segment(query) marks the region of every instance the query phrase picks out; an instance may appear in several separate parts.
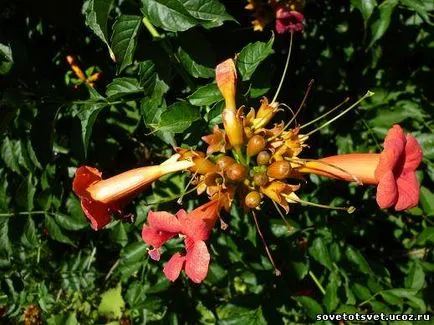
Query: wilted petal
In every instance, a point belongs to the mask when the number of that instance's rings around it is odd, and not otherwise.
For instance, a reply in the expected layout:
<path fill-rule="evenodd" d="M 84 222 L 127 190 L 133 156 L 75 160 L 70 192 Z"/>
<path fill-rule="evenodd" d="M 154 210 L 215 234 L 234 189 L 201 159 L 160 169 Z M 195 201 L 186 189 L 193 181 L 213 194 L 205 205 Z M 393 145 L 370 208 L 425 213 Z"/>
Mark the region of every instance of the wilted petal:
<path fill-rule="evenodd" d="M 408 134 L 406 138 L 407 141 L 405 147 L 405 158 L 404 169 L 407 169 L 416 170 L 422 160 L 423 154 L 422 149 L 420 145 L 414 136 L 410 134 Z"/>
<path fill-rule="evenodd" d="M 387 171 L 380 180 L 377 189 L 377 194 L 376 198 L 378 205 L 382 208 L 389 208 L 395 205 L 398 199 L 398 190 L 395 178 L 392 171 Z"/>
<path fill-rule="evenodd" d="M 84 196 L 81 200 L 81 207 L 87 218 L 91 221 L 91 225 L 94 230 L 98 230 L 110 223 L 111 217 L 108 207 L 106 204 L 87 199 Z"/>
<path fill-rule="evenodd" d="M 206 245 L 204 241 L 196 241 L 193 245 L 187 252 L 186 258 L 185 271 L 187 275 L 193 282 L 198 283 L 202 282 L 206 278 L 208 271 L 210 256 Z"/>
<path fill-rule="evenodd" d="M 175 233 L 160 231 L 158 231 L 146 225 L 144 225 L 142 229 L 142 238 L 145 243 L 154 247 L 154 248 L 158 248 L 162 246 L 165 242 L 172 238 L 177 234 Z"/>
<path fill-rule="evenodd" d="M 181 225 L 177 217 L 174 215 L 165 211 L 157 212 L 150 211 L 148 214 L 148 220 L 149 226 L 158 231 L 170 232 L 171 233 L 179 233 L 181 230 Z"/>
<path fill-rule="evenodd" d="M 414 171 L 407 171 L 409 172 L 404 171 L 397 180 L 398 191 L 399 195 L 395 207 L 395 211 L 400 211 L 412 208 L 418 205 L 419 199 L 419 185 Z"/>
<path fill-rule="evenodd" d="M 169 280 L 173 282 L 174 281 L 178 278 L 182 269 L 183 268 L 186 257 L 181 255 L 180 253 L 175 253 L 171 258 L 165 266 L 163 270 L 163 271 L 165 275 Z"/>

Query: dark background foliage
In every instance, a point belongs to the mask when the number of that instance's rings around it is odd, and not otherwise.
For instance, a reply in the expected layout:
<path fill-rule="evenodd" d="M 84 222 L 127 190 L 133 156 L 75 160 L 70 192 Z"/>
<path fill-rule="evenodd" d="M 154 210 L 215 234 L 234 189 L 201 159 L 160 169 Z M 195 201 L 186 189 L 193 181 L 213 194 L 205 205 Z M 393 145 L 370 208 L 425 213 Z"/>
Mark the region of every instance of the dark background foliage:
<path fill-rule="evenodd" d="M 70 187 L 76 166 L 87 164 L 100 168 L 106 177 L 134 167 L 159 163 L 172 153 L 172 145 L 197 146 L 202 135 L 218 122 L 223 100 L 213 82 L 215 64 L 238 53 L 239 102 L 257 108 L 262 94 L 272 98 L 279 82 L 289 46 L 289 35 L 273 35 L 272 23 L 262 32 L 252 32 L 251 12 L 244 10 L 245 1 L 187 0 L 102 1 L 0 1 L 0 130 L 2 134 L 0 172 L 0 322 L 15 324 L 24 319 L 24 311 L 30 304 L 39 307 L 44 324 L 133 324 L 157 323 L 281 324 L 314 322 L 316 314 L 345 312 L 432 313 L 433 295 L 434 192 L 434 123 L 433 114 L 434 6 L 431 0 L 399 0 L 307 1 L 304 11 L 306 26 L 304 33 L 296 35 L 288 74 L 278 100 L 297 108 L 311 79 L 316 81 L 298 122 L 308 122 L 349 96 L 352 102 L 370 90 L 376 93 L 349 113 L 311 137 L 303 157 L 320 157 L 327 154 L 380 150 L 385 133 L 392 124 L 399 123 L 418 138 L 424 150 L 424 158 L 418 177 L 422 185 L 420 206 L 405 213 L 377 209 L 374 189 L 312 177 L 303 188 L 303 199 L 323 204 L 356 206 L 354 214 L 296 205 L 288 216 L 288 228 L 270 203 L 259 212 L 261 227 L 283 276 L 275 276 L 251 217 L 236 209 L 223 217 L 229 225 L 228 231 L 215 230 L 210 243 L 212 259 L 209 275 L 204 283 L 196 286 L 184 278 L 171 285 L 162 274 L 162 262 L 149 261 L 139 232 L 150 208 L 177 212 L 176 200 L 187 182 L 182 174 L 163 178 L 128 207 L 136 216 L 133 223 L 114 221 L 104 231 L 92 232 Z M 74 76 L 65 58 L 71 54 L 88 74 L 100 71 L 102 76 L 91 89 Z M 190 209 L 206 199 L 191 194 L 184 197 L 184 207 Z M 282 111 L 275 121 L 290 117 Z M 168 251 L 175 250 L 179 242 L 170 243 Z M 116 64 L 110 58 L 110 50 L 118 59 Z M 144 16 L 153 27 L 146 28 Z"/>

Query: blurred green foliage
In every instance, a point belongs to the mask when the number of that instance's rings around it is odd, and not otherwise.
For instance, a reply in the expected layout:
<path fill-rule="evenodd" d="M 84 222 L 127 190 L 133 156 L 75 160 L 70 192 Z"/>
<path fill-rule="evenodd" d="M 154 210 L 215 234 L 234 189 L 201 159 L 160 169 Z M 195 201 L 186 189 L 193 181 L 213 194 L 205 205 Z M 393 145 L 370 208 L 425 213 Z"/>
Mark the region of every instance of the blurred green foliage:
<path fill-rule="evenodd" d="M 172 284 L 162 275 L 162 262 L 150 261 L 139 233 L 150 209 L 178 211 L 177 201 L 158 203 L 179 196 L 187 181 L 183 175 L 162 178 L 128 207 L 135 216 L 133 223 L 114 221 L 104 230 L 92 232 L 70 187 L 76 166 L 86 164 L 99 167 L 106 177 L 137 166 L 159 163 L 169 156 L 173 145 L 195 147 L 220 117 L 222 98 L 213 82 L 215 64 L 238 53 L 237 65 L 240 74 L 239 101 L 258 108 L 261 95 L 274 96 L 289 46 L 289 35 L 273 35 L 271 25 L 261 33 L 253 32 L 244 1 L 190 0 L 133 0 L 41 1 L 27 2 L 2 0 L 0 18 L 0 131 L 2 135 L 0 155 L 0 305 L 6 324 L 22 322 L 24 309 L 31 304 L 39 307 L 45 324 L 122 324 L 135 323 L 271 324 L 312 323 L 318 313 L 366 312 L 403 313 L 432 313 L 434 285 L 433 281 L 434 209 L 434 79 L 434 3 L 430 0 L 395 0 L 307 1 L 305 9 L 306 27 L 303 34 L 296 34 L 289 72 L 278 101 L 297 107 L 311 78 L 316 84 L 298 120 L 308 122 L 349 96 L 355 100 L 369 89 L 376 95 L 310 139 L 310 147 L 302 157 L 317 157 L 338 152 L 379 151 L 387 129 L 396 122 L 415 135 L 424 149 L 424 159 L 418 177 L 422 185 L 420 205 L 406 213 L 380 210 L 375 204 L 373 189 L 312 177 L 303 189 L 303 198 L 313 202 L 337 205 L 352 204 L 359 209 L 353 214 L 296 205 L 288 217 L 291 227 L 286 226 L 271 204 L 261 210 L 259 223 L 282 275 L 276 278 L 251 218 L 235 208 L 223 217 L 230 227 L 225 231 L 215 230 L 210 243 L 212 258 L 209 275 L 204 283 L 196 286 L 184 278 Z M 101 75 L 92 88 L 71 72 L 65 56 L 74 55 L 88 78 L 99 70 Z M 191 194 L 184 198 L 184 208 L 194 207 L 203 199 Z M 169 251 L 178 247 L 176 240 L 167 247 Z M 275 120 L 288 118 L 283 111 Z"/>

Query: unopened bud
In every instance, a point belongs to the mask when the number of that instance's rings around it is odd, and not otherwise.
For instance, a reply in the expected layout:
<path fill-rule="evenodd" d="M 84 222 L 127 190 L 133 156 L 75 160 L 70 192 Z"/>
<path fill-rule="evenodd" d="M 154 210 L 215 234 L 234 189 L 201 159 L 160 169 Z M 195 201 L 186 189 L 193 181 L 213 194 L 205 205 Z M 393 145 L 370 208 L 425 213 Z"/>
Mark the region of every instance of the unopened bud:
<path fill-rule="evenodd" d="M 271 154 L 267 151 L 262 151 L 258 153 L 257 157 L 257 161 L 258 165 L 267 165 L 269 162 L 271 158 Z"/>
<path fill-rule="evenodd" d="M 261 197 L 260 193 L 256 191 L 251 191 L 253 192 L 248 193 L 245 198 L 245 205 L 250 208 L 255 208 L 260 205 L 261 201 Z"/>
<path fill-rule="evenodd" d="M 266 141 L 263 136 L 258 135 L 254 135 L 249 141 L 247 147 L 247 155 L 250 157 L 257 155 L 257 154 L 265 149 L 266 145 Z"/>
<path fill-rule="evenodd" d="M 281 161 L 277 161 L 273 163 L 268 167 L 267 171 L 267 175 L 272 178 L 279 179 L 284 179 L 289 177 L 292 171 L 292 167 L 288 161 L 283 160 Z"/>
<path fill-rule="evenodd" d="M 239 182 L 244 180 L 247 176 L 247 168 L 243 165 L 238 163 L 234 163 L 228 167 L 226 171 L 226 175 L 228 179 L 234 182 Z"/>
<path fill-rule="evenodd" d="M 221 169 L 220 170 L 224 171 L 231 165 L 235 163 L 235 161 L 232 157 L 226 156 L 221 156 L 223 157 L 219 157 L 216 161 L 217 166 Z"/>
<path fill-rule="evenodd" d="M 264 172 L 261 172 L 254 174 L 253 179 L 256 185 L 259 186 L 263 186 L 267 183 L 269 179 L 266 173 Z"/>

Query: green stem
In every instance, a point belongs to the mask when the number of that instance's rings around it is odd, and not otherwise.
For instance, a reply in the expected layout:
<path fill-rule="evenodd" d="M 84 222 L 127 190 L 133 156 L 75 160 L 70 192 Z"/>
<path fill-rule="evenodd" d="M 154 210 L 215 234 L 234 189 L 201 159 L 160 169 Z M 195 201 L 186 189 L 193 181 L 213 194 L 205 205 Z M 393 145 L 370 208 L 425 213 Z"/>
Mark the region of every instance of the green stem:
<path fill-rule="evenodd" d="M 146 16 L 142 19 L 142 22 L 149 32 L 154 38 L 156 38 L 160 39 L 164 37 L 164 36 L 161 35 L 152 24 Z"/>
<path fill-rule="evenodd" d="M 324 288 L 321 283 L 320 283 L 318 279 L 312 271 L 309 271 L 308 273 L 311 278 L 315 283 L 323 295 L 325 295 L 326 292 Z"/>
<path fill-rule="evenodd" d="M 4 213 L 0 213 L 0 217 L 11 217 L 17 215 L 33 215 L 42 214 L 51 213 L 47 211 L 29 211 L 27 212 L 22 212 Z"/>

